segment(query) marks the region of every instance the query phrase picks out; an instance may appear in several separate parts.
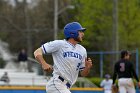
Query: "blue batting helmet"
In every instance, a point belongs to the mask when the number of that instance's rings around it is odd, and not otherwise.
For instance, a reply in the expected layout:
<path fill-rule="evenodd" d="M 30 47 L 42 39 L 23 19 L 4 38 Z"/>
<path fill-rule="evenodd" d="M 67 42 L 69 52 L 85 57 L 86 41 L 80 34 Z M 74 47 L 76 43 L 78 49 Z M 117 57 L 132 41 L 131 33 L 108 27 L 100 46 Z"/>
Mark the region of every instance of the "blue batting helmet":
<path fill-rule="evenodd" d="M 87 28 L 83 28 L 80 24 L 81 23 L 76 22 L 73 22 L 71 23 L 66 24 L 65 28 L 64 26 L 64 32 L 65 38 L 77 38 L 79 34 L 78 35 L 78 31 L 85 31 L 86 29 Z"/>

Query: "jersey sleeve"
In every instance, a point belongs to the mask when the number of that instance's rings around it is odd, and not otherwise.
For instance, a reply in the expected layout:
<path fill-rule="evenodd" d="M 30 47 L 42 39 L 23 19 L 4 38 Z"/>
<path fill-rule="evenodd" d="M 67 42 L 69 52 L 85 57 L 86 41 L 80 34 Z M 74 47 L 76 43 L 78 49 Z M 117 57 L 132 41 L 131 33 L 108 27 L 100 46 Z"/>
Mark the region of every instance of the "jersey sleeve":
<path fill-rule="evenodd" d="M 82 61 L 80 67 L 79 66 L 80 71 L 84 69 L 85 67 L 85 61 L 87 58 L 87 53 L 85 49 L 84 52 L 84 57 L 83 55 Z"/>
<path fill-rule="evenodd" d="M 60 41 L 58 40 L 54 40 L 56 41 L 51 41 L 46 43 L 41 46 L 42 49 L 44 54 L 48 53 L 52 53 L 58 51 L 61 45 L 62 45 Z"/>

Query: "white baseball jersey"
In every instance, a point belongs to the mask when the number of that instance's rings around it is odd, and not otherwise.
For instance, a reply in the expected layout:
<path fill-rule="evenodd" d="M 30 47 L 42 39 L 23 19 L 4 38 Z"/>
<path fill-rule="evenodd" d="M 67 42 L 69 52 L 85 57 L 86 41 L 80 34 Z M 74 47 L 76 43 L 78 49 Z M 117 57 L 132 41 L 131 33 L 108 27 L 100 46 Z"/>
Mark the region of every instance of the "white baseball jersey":
<path fill-rule="evenodd" d="M 62 77 L 72 85 L 75 83 L 78 76 L 79 71 L 84 69 L 85 65 L 85 59 L 87 58 L 87 54 L 86 49 L 82 46 L 78 44 L 75 45 L 75 46 L 68 42 L 69 41 L 63 40 L 57 40 L 53 41 L 46 43 L 40 47 L 42 48 L 44 54 L 48 53 L 52 53 L 53 61 L 54 61 L 53 70 L 54 70 L 53 72 L 53 76 L 58 75 Z"/>
<path fill-rule="evenodd" d="M 101 82 L 100 86 L 104 88 L 104 92 L 107 93 L 113 93 L 111 92 L 113 80 L 111 79 L 107 80 L 105 79 Z"/>

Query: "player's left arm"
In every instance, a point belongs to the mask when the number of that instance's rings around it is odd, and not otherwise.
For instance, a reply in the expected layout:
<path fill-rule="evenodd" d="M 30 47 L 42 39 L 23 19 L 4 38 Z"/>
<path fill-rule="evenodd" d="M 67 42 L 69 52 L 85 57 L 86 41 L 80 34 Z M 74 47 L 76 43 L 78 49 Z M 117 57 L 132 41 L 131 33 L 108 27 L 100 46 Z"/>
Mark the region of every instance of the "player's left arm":
<path fill-rule="evenodd" d="M 89 73 L 92 66 L 92 62 L 91 58 L 87 58 L 89 59 L 85 59 L 85 68 L 80 72 L 81 76 L 87 76 Z"/>
<path fill-rule="evenodd" d="M 132 73 L 134 77 L 137 81 L 138 83 L 139 81 L 139 79 L 137 75 L 135 70 L 134 69 L 133 64 L 130 65 L 132 65 L 131 68 Z"/>
<path fill-rule="evenodd" d="M 134 71 L 133 63 L 132 65 L 132 72 L 134 77 L 138 83 L 138 87 L 140 88 L 140 82 L 135 70 Z"/>

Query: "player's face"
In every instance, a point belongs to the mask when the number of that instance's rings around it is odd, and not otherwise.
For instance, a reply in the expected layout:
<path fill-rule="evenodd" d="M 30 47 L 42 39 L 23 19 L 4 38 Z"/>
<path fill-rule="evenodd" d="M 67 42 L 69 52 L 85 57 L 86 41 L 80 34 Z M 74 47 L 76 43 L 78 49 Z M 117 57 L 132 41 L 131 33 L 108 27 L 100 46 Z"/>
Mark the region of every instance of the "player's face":
<path fill-rule="evenodd" d="M 83 41 L 84 33 L 83 31 L 78 31 L 79 36 L 78 37 L 76 40 L 76 41 L 81 42 Z"/>

